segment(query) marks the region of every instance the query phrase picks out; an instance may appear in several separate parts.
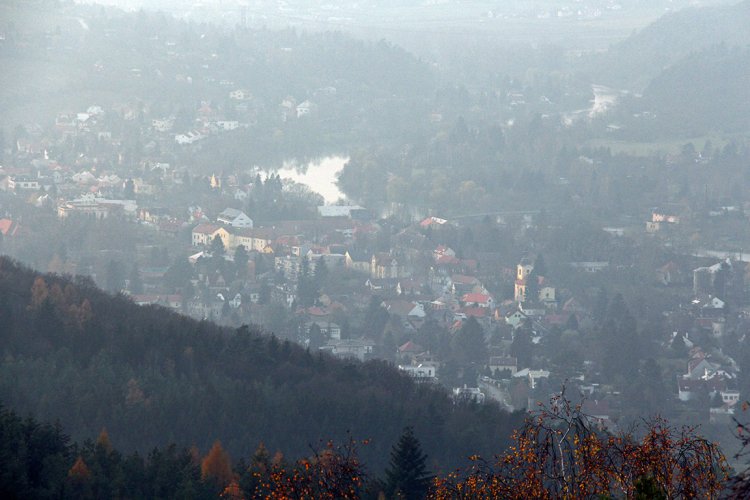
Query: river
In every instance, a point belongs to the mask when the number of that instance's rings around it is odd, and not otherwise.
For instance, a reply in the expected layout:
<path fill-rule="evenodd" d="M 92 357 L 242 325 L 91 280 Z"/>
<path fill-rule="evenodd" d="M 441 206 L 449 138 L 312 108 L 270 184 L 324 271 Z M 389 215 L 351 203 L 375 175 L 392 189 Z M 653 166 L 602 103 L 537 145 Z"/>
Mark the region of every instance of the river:
<path fill-rule="evenodd" d="M 307 186 L 313 191 L 323 196 L 326 204 L 333 204 L 346 197 L 337 186 L 338 175 L 350 158 L 343 156 L 329 156 L 309 163 L 304 167 L 300 167 L 294 162 L 285 162 L 282 168 L 278 169 L 276 173 L 283 179 L 288 179 Z"/>

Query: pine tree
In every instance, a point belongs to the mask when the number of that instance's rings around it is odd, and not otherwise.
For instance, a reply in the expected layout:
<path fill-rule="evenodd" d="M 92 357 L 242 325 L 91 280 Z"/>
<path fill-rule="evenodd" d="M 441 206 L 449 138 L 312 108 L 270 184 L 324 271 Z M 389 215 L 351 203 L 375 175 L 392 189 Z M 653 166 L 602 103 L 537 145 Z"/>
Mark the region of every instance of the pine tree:
<path fill-rule="evenodd" d="M 390 464 L 386 474 L 386 491 L 389 497 L 410 499 L 423 499 L 426 495 L 430 484 L 431 478 L 426 469 L 426 456 L 423 452 L 419 441 L 414 435 L 412 427 L 406 427 L 397 444 L 392 448 Z"/>

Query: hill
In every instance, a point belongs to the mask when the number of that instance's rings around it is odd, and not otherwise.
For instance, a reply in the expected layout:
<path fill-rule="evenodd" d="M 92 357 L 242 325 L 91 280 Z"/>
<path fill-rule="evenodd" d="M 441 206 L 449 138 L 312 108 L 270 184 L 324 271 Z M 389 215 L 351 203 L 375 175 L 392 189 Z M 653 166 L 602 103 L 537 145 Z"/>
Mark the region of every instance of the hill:
<path fill-rule="evenodd" d="M 124 452 L 145 451 L 172 443 L 182 446 L 196 445 L 204 452 L 216 438 L 235 456 L 249 456 L 261 441 L 271 450 L 280 450 L 292 458 L 308 454 L 310 446 L 331 438 L 344 443 L 349 432 L 353 438 L 372 440 L 361 452 L 362 460 L 378 473 L 385 465 L 389 450 L 405 425 L 413 425 L 417 434 L 431 437 L 424 445 L 432 467 L 456 467 L 469 454 L 482 453 L 488 456 L 504 446 L 510 433 L 521 421 L 520 415 L 507 414 L 495 406 L 454 405 L 442 389 L 417 385 L 385 362 L 356 363 L 333 359 L 246 327 L 234 331 L 184 317 L 156 307 L 138 307 L 124 297 L 107 295 L 85 279 L 36 274 L 4 257 L 0 259 L 0 344 L 4 347 L 0 364 L 0 400 L 9 408 L 49 421 L 59 420 L 75 439 L 91 438 L 105 427 Z"/>
<path fill-rule="evenodd" d="M 696 8 L 688 8 L 663 16 L 649 26 L 610 48 L 607 53 L 595 59 L 591 71 L 601 83 L 638 90 L 645 88 L 650 80 L 667 67 L 683 59 L 693 52 L 697 52 L 712 46 L 722 44 L 730 47 L 749 45 L 750 41 L 750 1 L 746 0 L 737 4 Z"/>
<path fill-rule="evenodd" d="M 684 137 L 697 136 L 716 131 L 727 132 L 747 132 L 750 128 L 750 49 L 728 49 L 724 47 L 716 47 L 690 55 L 659 74 L 643 92 L 643 107 L 655 114 L 655 127 L 662 133 L 670 133 Z"/>

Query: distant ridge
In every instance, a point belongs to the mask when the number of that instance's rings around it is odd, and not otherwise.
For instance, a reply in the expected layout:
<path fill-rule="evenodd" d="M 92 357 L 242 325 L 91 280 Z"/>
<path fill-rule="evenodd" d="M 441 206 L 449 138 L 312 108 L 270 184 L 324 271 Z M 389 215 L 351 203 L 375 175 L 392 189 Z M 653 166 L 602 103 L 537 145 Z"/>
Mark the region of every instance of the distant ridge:
<path fill-rule="evenodd" d="M 731 47 L 738 46 L 743 47 L 750 44 L 750 0 L 745 1 L 732 5 L 692 8 L 688 8 L 665 15 L 647 27 L 614 46 L 601 58 L 597 58 L 592 71 L 599 77 L 597 81 L 608 84 L 640 91 L 648 85 L 649 81 L 663 70 L 692 53 L 721 44 Z"/>

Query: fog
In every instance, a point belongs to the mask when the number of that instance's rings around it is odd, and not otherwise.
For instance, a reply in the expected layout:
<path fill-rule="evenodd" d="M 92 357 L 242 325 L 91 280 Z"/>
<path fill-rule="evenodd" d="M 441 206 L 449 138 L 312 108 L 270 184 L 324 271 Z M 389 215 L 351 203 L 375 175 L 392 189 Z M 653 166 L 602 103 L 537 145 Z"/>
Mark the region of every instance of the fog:
<path fill-rule="evenodd" d="M 310 498 L 324 495 L 314 474 L 338 478 L 325 494 L 364 497 L 450 497 L 449 491 L 503 483 L 502 498 L 534 490 L 552 497 L 633 494 L 676 497 L 687 489 L 707 498 L 730 486 L 741 499 L 746 483 L 725 483 L 724 466 L 746 470 L 736 429 L 748 420 L 743 409 L 750 396 L 750 230 L 750 1 L 724 0 L 269 1 L 261 0 L 7 0 L 0 3 L 0 392 L 2 435 L 30 436 L 10 412 L 60 424 L 80 447 L 48 428 L 49 479 L 0 479 L 0 490 L 31 499 L 53 490 L 70 497 L 214 497 L 234 490 L 251 499 L 308 485 Z M 649 437 L 661 431 L 675 438 L 656 447 L 673 470 L 700 470 L 701 474 L 658 475 Z M 530 451 L 523 460 L 506 454 L 489 474 L 467 456 L 504 454 L 509 444 Z M 577 469 L 585 440 L 602 449 L 596 467 Z M 533 490 L 516 471 L 548 470 Z M 333 440 L 326 459 L 297 462 Z M 560 455 L 544 455 L 545 438 L 555 443 Z M 637 455 L 642 471 L 624 470 Z M 686 445 L 702 450 L 684 461 Z M 151 478 L 138 483 L 136 469 Z"/>

